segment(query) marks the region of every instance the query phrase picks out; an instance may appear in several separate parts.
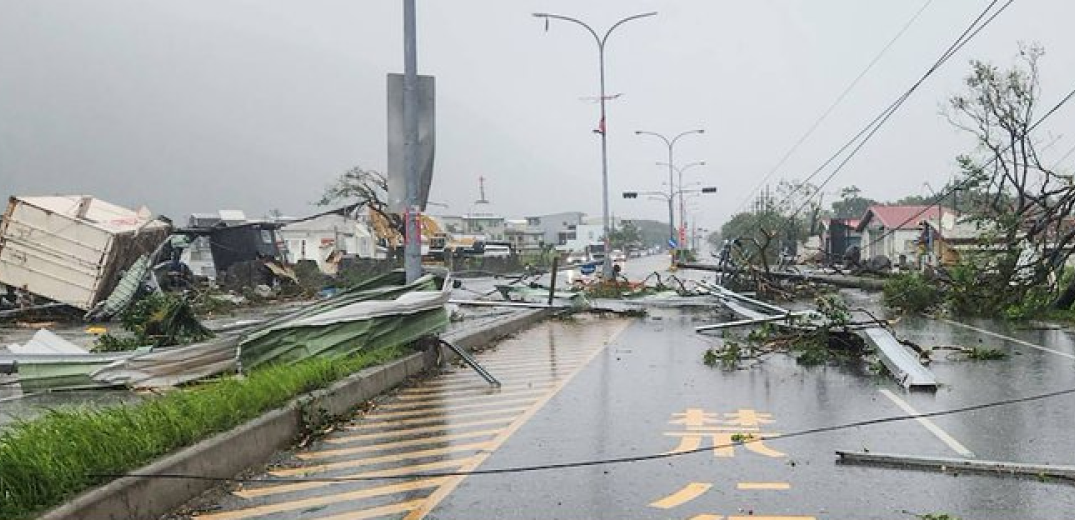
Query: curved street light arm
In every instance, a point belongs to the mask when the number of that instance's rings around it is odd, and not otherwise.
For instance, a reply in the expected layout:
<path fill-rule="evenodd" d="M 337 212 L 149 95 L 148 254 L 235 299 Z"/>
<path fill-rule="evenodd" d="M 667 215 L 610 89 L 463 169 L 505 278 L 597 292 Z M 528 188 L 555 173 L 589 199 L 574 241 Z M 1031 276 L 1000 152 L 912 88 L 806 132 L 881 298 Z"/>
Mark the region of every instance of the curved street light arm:
<path fill-rule="evenodd" d="M 673 143 L 666 138 L 666 137 L 661 134 L 654 132 L 650 131 L 636 130 L 635 133 L 637 135 L 647 135 L 656 137 L 660 139 L 665 143 L 667 147 L 671 148 Z"/>
<path fill-rule="evenodd" d="M 696 134 L 704 134 L 704 129 L 694 129 L 696 130 L 691 130 L 683 132 L 678 135 L 671 140 L 671 145 L 673 145 L 681 138 L 687 135 Z"/>
<path fill-rule="evenodd" d="M 534 13 L 531 15 L 538 18 L 555 19 L 574 23 L 583 27 L 594 37 L 595 41 L 599 47 L 603 47 L 604 43 L 601 37 L 587 24 L 577 19 L 565 16 L 548 13 Z"/>
<path fill-rule="evenodd" d="M 658 14 L 656 11 L 629 16 L 618 21 L 609 28 L 602 39 L 600 40 L 599 45 L 604 46 L 606 41 L 614 30 L 623 24 L 630 21 L 642 18 L 654 16 Z"/>
<path fill-rule="evenodd" d="M 695 162 L 689 163 L 681 167 L 672 166 L 677 173 L 682 174 L 690 168 L 698 166 L 704 166 L 707 164 L 706 161 L 697 161 Z M 654 164 L 664 167 L 668 167 L 670 163 L 659 161 Z"/>

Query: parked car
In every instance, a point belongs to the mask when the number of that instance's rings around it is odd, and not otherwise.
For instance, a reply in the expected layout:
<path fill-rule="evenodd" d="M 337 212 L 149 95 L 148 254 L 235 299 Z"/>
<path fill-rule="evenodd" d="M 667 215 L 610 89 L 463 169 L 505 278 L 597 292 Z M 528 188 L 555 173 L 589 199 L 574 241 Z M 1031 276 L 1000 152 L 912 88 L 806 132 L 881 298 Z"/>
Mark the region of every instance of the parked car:
<path fill-rule="evenodd" d="M 613 249 L 610 254 L 610 258 L 612 262 L 625 262 L 627 259 L 627 255 L 623 251 L 618 249 Z"/>
<path fill-rule="evenodd" d="M 589 255 L 582 251 L 573 251 L 568 254 L 565 260 L 567 265 L 574 265 L 583 264 L 589 262 Z"/>

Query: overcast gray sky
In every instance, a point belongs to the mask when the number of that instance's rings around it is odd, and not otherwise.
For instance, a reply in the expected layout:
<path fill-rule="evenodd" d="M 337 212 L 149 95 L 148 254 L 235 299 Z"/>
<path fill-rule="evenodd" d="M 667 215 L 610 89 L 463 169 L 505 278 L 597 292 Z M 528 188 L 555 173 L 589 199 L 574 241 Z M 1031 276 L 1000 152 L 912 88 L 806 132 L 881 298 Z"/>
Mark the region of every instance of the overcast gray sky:
<path fill-rule="evenodd" d="M 385 0 L 180 0 L 1 0 L 0 5 L 0 195 L 89 193 L 128 206 L 144 205 L 172 217 L 224 208 L 242 209 L 257 217 L 276 207 L 291 215 L 308 214 L 325 185 L 354 164 L 381 170 L 385 167 L 385 73 L 402 71 L 402 2 Z M 583 99 L 598 94 L 596 45 L 578 26 L 553 22 L 548 30 L 529 14 L 541 10 L 581 18 L 602 29 L 622 16 L 653 10 L 660 15 L 623 26 L 611 37 L 607 52 L 608 92 L 624 94 L 609 105 L 610 182 L 614 215 L 662 220 L 668 211 L 661 201 L 620 199 L 623 190 L 663 190 L 665 148 L 658 141 L 633 135 L 636 128 L 666 133 L 704 127 L 706 135 L 684 138 L 676 148 L 677 164 L 706 160 L 709 165 L 687 171 L 685 181 L 717 186 L 720 191 L 689 204 L 704 226 L 716 227 L 740 206 L 751 189 L 926 0 L 619 0 L 613 1 L 419 0 L 419 71 L 437 76 L 437 158 L 431 199 L 448 204 L 450 213 L 465 213 L 477 197 L 478 176 L 487 177 L 487 195 L 507 217 L 573 210 L 601 214 L 598 105 Z M 1061 0 L 1019 0 L 927 83 L 826 190 L 854 184 L 878 200 L 925 193 L 924 181 L 939 187 L 954 170 L 954 158 L 971 144 L 937 114 L 945 98 L 958 91 L 971 57 L 1011 64 L 1019 41 L 1041 42 L 1048 51 L 1043 63 L 1044 103 L 1051 104 L 1075 85 L 1075 33 L 1070 30 L 1075 4 Z M 775 178 L 802 178 L 909 86 L 988 2 L 984 0 L 936 0 Z M 1058 157 L 1075 145 L 1075 135 L 1067 135 L 1074 109 L 1059 113 L 1043 133 L 1063 136 L 1049 152 Z"/>

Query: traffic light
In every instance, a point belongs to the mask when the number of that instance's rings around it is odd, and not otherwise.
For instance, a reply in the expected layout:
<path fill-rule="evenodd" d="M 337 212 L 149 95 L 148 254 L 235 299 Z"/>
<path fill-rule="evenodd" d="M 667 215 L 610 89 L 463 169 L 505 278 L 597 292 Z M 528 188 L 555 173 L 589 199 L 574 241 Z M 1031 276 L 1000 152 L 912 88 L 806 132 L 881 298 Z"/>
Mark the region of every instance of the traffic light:
<path fill-rule="evenodd" d="M 638 197 L 638 193 L 636 192 L 623 192 L 623 194 L 622 195 L 624 199 L 634 199 Z"/>
<path fill-rule="evenodd" d="M 716 187 L 703 187 L 701 191 L 703 193 L 714 193 L 718 190 L 717 189 Z"/>

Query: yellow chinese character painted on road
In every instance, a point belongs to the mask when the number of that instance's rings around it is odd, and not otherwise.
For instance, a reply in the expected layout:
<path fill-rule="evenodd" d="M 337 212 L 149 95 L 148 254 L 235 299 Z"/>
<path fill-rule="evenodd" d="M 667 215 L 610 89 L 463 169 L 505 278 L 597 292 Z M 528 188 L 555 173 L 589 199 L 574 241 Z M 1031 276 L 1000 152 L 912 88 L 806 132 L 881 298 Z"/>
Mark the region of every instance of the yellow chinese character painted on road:
<path fill-rule="evenodd" d="M 750 451 L 764 456 L 776 458 L 786 456 L 786 454 L 768 447 L 763 442 L 764 438 L 776 437 L 780 434 L 760 432 L 761 426 L 775 422 L 771 414 L 758 412 L 751 409 L 741 409 L 734 413 L 724 414 L 725 420 L 718 419 L 718 414 L 706 412 L 701 409 L 688 409 L 684 412 L 673 414 L 674 418 L 670 424 L 684 427 L 685 431 L 665 432 L 666 436 L 680 438 L 679 445 L 669 453 L 679 453 L 696 451 L 702 448 L 703 442 L 708 439 L 712 446 L 715 457 L 734 457 L 734 444 L 740 443 Z"/>
<path fill-rule="evenodd" d="M 717 414 L 705 412 L 701 409 L 695 409 L 691 408 L 682 413 L 674 413 L 673 416 L 678 418 L 669 422 L 669 424 L 677 425 L 681 425 L 689 429 L 701 428 L 710 425 L 716 425 L 722 423 Z"/>
<path fill-rule="evenodd" d="M 752 409 L 741 409 L 734 413 L 727 413 L 723 415 L 728 419 L 724 423 L 731 426 L 736 426 L 744 428 L 757 429 L 764 424 L 770 424 L 774 422 L 770 413 L 759 413 Z"/>

